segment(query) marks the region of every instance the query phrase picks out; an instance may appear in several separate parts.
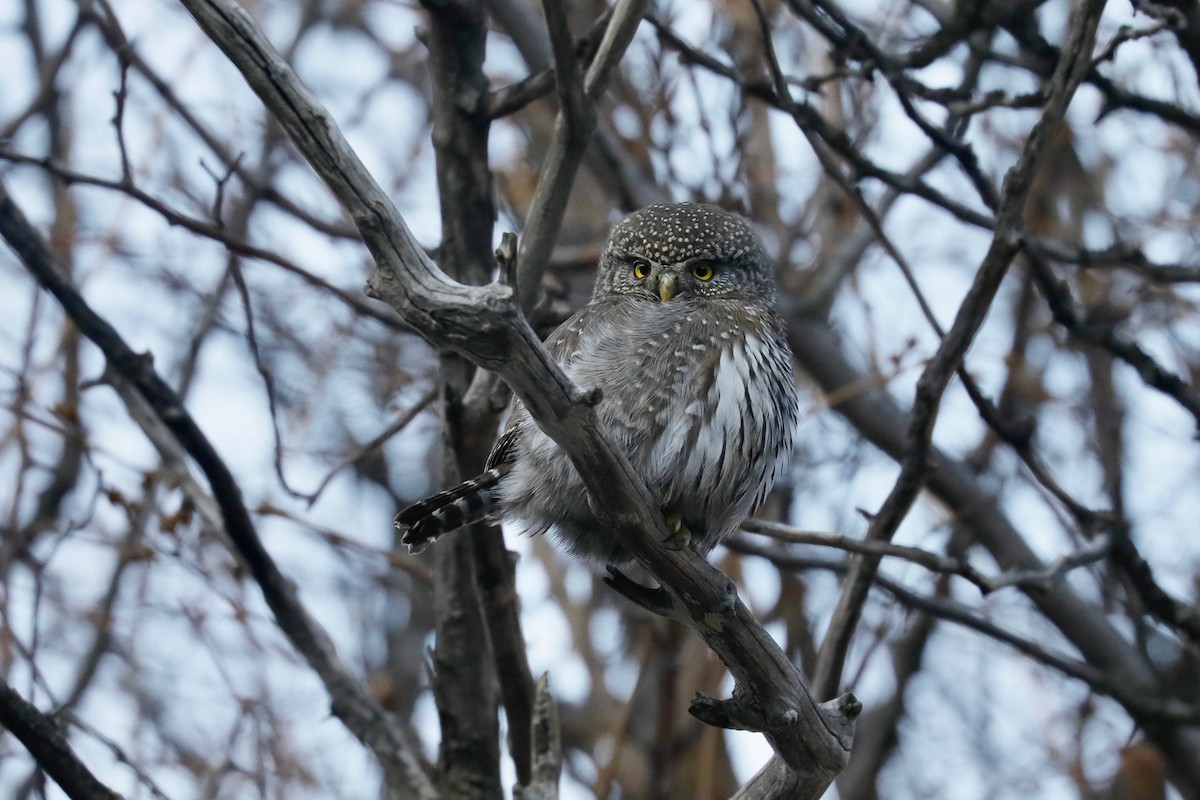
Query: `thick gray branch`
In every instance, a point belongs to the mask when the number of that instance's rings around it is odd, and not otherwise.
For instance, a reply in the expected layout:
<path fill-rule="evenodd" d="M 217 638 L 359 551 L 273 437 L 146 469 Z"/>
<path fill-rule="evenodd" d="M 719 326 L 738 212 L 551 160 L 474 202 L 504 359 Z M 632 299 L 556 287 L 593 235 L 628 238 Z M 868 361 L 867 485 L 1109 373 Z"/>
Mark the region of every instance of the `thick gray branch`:
<path fill-rule="evenodd" d="M 764 732 L 784 761 L 809 784 L 824 788 L 845 765 L 858 704 L 850 698 L 834 706 L 821 706 L 812 698 L 796 668 L 740 601 L 732 582 L 693 551 L 670 551 L 658 543 L 667 537 L 661 514 L 640 480 L 595 425 L 592 408 L 596 398 L 574 387 L 540 345 L 507 286 L 466 287 L 452 281 L 424 255 L 393 205 L 357 159 L 330 118 L 271 47 L 246 14 L 227 0 L 181 0 L 234 64 L 356 222 L 379 268 L 367 286 L 370 294 L 390 304 L 427 339 L 461 353 L 476 364 L 500 373 L 539 424 L 569 454 L 584 480 L 595 512 L 612 530 L 614 537 L 651 571 L 736 678 L 742 708 L 754 708 L 754 727 Z"/>

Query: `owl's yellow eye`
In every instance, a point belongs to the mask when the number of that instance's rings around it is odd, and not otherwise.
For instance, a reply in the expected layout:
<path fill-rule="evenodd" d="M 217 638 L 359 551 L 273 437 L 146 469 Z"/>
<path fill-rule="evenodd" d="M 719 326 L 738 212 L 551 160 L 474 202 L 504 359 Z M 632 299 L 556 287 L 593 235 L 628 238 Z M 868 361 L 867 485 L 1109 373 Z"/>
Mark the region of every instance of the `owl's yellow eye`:
<path fill-rule="evenodd" d="M 692 272 L 693 276 L 702 281 L 708 281 L 712 279 L 714 275 L 714 270 L 710 265 L 702 264 L 693 267 Z"/>
<path fill-rule="evenodd" d="M 641 280 L 646 278 L 650 272 L 650 268 L 647 264 L 639 263 L 634 266 L 633 273 L 636 279 Z"/>

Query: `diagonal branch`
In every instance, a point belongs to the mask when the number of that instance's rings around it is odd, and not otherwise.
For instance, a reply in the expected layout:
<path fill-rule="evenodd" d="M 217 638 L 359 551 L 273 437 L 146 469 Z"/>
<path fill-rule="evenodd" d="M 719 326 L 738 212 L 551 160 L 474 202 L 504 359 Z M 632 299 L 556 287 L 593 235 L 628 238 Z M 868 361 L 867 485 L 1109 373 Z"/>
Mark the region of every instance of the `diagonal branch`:
<path fill-rule="evenodd" d="M 26 747 L 41 769 L 45 770 L 72 800 L 121 800 L 121 796 L 104 786 L 79 759 L 71 749 L 54 721 L 24 699 L 6 683 L 0 680 L 0 728 L 6 729 Z"/>
<path fill-rule="evenodd" d="M 660 544 L 667 536 L 662 517 L 642 482 L 594 423 L 595 394 L 575 388 L 539 343 L 508 286 L 467 287 L 453 282 L 426 257 L 397 211 L 353 153 L 330 118 L 242 10 L 228 0 L 180 0 L 244 75 L 252 88 L 355 220 L 379 268 L 368 284 L 368 293 L 389 303 L 426 338 L 500 374 L 543 429 L 569 455 L 584 480 L 595 514 L 612 529 L 612 535 L 656 577 L 675 604 L 684 610 L 692 626 L 728 666 L 738 687 L 739 704 L 755 711 L 755 722 L 782 758 L 819 795 L 845 764 L 859 706 L 852 696 L 824 706 L 814 701 L 796 668 L 738 598 L 732 582 L 692 550 L 671 551 Z"/>
<path fill-rule="evenodd" d="M 300 603 L 295 585 L 284 577 L 263 546 L 232 473 L 187 411 L 178 395 L 155 371 L 149 359 L 133 351 L 108 322 L 98 315 L 67 280 L 46 243 L 0 183 L 0 233 L 42 287 L 52 294 L 82 333 L 103 351 L 109 368 L 131 384 L 204 473 L 221 513 L 226 533 L 259 586 L 282 631 L 320 677 L 331 696 L 333 713 L 377 755 L 391 785 L 405 788 L 413 797 L 432 798 L 432 790 L 397 722 L 386 713 L 339 659 L 327 634 Z"/>
<path fill-rule="evenodd" d="M 1059 127 L 1071 98 L 1087 70 L 1105 0 L 1090 0 L 1075 11 L 1061 58 L 1051 79 L 1044 112 L 1031 130 L 1018 161 L 1004 179 L 992 243 L 948 333 L 918 380 L 906 455 L 896 484 L 869 527 L 866 538 L 870 541 L 889 541 L 912 506 L 924 482 L 932 453 L 930 444 L 941 396 L 984 320 L 1008 267 L 1020 248 L 1024 211 L 1029 190 L 1050 138 Z M 846 581 L 818 662 L 814 685 L 819 696 L 831 695 L 839 686 L 845 658 L 880 559 L 876 556 L 857 559 Z"/>
<path fill-rule="evenodd" d="M 841 342 L 826 321 L 793 313 L 788 319 L 790 343 L 799 363 L 829 396 L 843 397 L 834 407 L 862 436 L 899 463 L 908 450 L 903 433 L 911 419 L 885 390 L 872 386 L 869 377 L 851 363 Z M 1167 695 L 1170 687 L 1161 686 L 1155 670 L 1096 606 L 1085 601 L 1063 582 L 1056 581 L 1043 590 L 1021 589 L 1042 615 L 1064 635 L 1091 665 L 1098 667 L 1135 693 Z M 933 457 L 928 488 L 1006 572 L 1044 573 L 1047 568 L 999 507 L 992 491 L 968 465 L 939 450 Z M 1144 715 L 1141 705 L 1126 706 L 1134 720 L 1151 732 L 1151 738 L 1168 753 L 1173 767 L 1196 787 L 1200 784 L 1200 730 L 1154 726 L 1155 718 Z"/>

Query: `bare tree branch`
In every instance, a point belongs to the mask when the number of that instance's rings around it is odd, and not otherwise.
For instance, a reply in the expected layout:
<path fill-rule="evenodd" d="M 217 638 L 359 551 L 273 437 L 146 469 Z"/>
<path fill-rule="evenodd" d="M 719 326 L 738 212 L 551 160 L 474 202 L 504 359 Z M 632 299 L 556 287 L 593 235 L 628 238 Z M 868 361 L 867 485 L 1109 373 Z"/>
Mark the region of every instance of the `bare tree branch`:
<path fill-rule="evenodd" d="M 1015 586 L 1044 589 L 1055 579 L 1072 569 L 1100 561 L 1110 554 L 1114 546 L 1110 538 L 1102 537 L 1076 552 L 1064 555 L 1042 570 L 1015 570 L 992 576 L 985 575 L 961 556 L 943 555 L 920 548 L 879 541 L 861 540 L 838 534 L 802 530 L 789 526 L 757 519 L 751 519 L 742 524 L 743 530 L 793 544 L 803 544 L 834 548 L 846 552 L 875 557 L 896 557 L 919 565 L 935 573 L 960 576 L 976 586 L 985 595 L 1002 588 Z"/>
<path fill-rule="evenodd" d="M 0 726 L 6 729 L 26 747 L 42 769 L 46 771 L 72 800 L 121 800 L 121 796 L 104 786 L 76 756 L 53 720 L 40 712 L 23 698 L 5 682 L 0 679 Z"/>
<path fill-rule="evenodd" d="M 294 262 L 270 250 L 252 245 L 215 224 L 189 216 L 175 209 L 132 183 L 121 180 L 113 180 L 78 172 L 55 163 L 53 159 L 20 154 L 0 147 L 0 160 L 18 164 L 35 165 L 69 183 L 108 189 L 127 195 L 161 216 L 169 225 L 178 226 L 223 245 L 234 253 L 275 265 L 296 276 L 308 284 L 326 291 L 360 315 L 371 318 L 394 330 L 409 330 L 396 317 L 305 269 Z"/>
<path fill-rule="evenodd" d="M 397 724 L 378 705 L 361 684 L 340 661 L 329 638 L 298 601 L 295 586 L 282 575 L 260 541 L 238 485 L 231 472 L 183 406 L 175 392 L 157 374 L 148 360 L 135 353 L 109 324 L 95 312 L 63 276 L 48 247 L 0 183 L 0 233 L 40 284 L 56 298 L 84 335 L 103 351 L 111 369 L 133 385 L 204 473 L 221 512 L 226 533 L 258 583 L 283 632 L 322 679 L 331 696 L 334 713 L 375 753 L 393 785 L 406 788 L 415 797 L 432 797 L 432 789 Z"/>
<path fill-rule="evenodd" d="M 963 604 L 941 597 L 921 594 L 889 578 L 877 575 L 872 585 L 889 593 L 906 606 L 971 629 L 1014 648 L 1034 660 L 1088 685 L 1092 688 L 1114 698 L 1144 718 L 1148 724 L 1167 721 L 1194 725 L 1200 722 L 1200 706 L 1171 699 L 1164 699 L 1119 683 L 1091 664 L 1055 653 L 1036 641 L 1005 628 Z M 798 569 L 818 569 L 849 573 L 853 568 L 853 561 L 799 556 L 763 548 L 745 541 L 733 540 L 731 549 L 766 559 L 783 568 Z"/>
<path fill-rule="evenodd" d="M 563 759 L 561 738 L 556 704 L 549 688 L 549 674 L 545 673 L 538 681 L 532 722 L 533 768 L 530 782 L 525 786 L 515 788 L 514 793 L 515 800 L 556 800 Z"/>
<path fill-rule="evenodd" d="M 1069 290 L 1054 274 L 1049 265 L 1035 253 L 1030 253 L 1031 269 L 1056 321 L 1081 341 L 1103 348 L 1135 369 L 1142 380 L 1149 386 L 1174 399 L 1200 424 L 1200 395 L 1184 378 L 1160 365 L 1147 351 L 1112 324 L 1088 319 L 1071 297 Z"/>
<path fill-rule="evenodd" d="M 845 393 L 846 386 L 872 386 L 868 378 L 848 361 L 827 322 L 793 314 L 789 319 L 789 338 L 798 362 L 825 392 L 843 397 L 833 408 L 848 419 L 862 435 L 898 462 L 908 453 L 908 443 L 902 432 L 910 428 L 909 419 L 885 392 L 876 388 Z M 1043 591 L 1023 590 L 1044 616 L 1062 632 L 1090 663 L 1115 676 L 1116 683 L 1137 692 L 1167 694 L 1169 687 L 1157 686 L 1158 674 L 1105 617 L 1060 582 Z M 1042 572 L 1047 569 L 997 506 L 995 498 L 969 467 L 941 452 L 934 452 L 927 481 L 931 492 L 942 500 L 1005 570 Z M 1157 742 L 1190 785 L 1200 786 L 1200 729 L 1155 727 L 1153 718 L 1142 723 L 1152 727 Z M 1138 708 L 1128 709 L 1139 720 Z"/>
<path fill-rule="evenodd" d="M 595 104 L 605 90 L 611 74 L 623 55 L 644 15 L 647 0 L 619 0 L 595 56 L 584 77 L 580 79 L 571 36 L 560 0 L 547 0 L 544 4 L 555 60 L 555 72 L 561 109 L 530 208 L 518 258 L 519 275 L 517 288 L 522 308 L 528 311 L 533 308 L 541 292 L 541 281 L 562 222 L 569 193 L 588 143 L 596 126 Z"/>
<path fill-rule="evenodd" d="M 1020 247 L 1025 201 L 1049 138 L 1061 123 L 1065 111 L 1090 62 L 1093 42 L 1104 4 L 1103 0 L 1091 0 L 1075 12 L 1061 59 L 1053 77 L 1045 109 L 1026 140 L 1020 158 L 1006 175 L 998 208 L 995 233 L 992 243 L 947 335 L 919 378 L 909 434 L 909 448 L 894 488 L 870 524 L 867 540 L 889 541 L 911 507 L 925 478 L 930 453 L 930 442 L 941 395 L 986 317 L 987 311 L 1014 256 Z M 814 682 L 821 695 L 835 692 L 850 641 L 879 559 L 864 558 L 848 577 L 828 635 L 823 645 Z"/>
<path fill-rule="evenodd" d="M 538 343 L 507 286 L 466 287 L 454 283 L 432 264 L 416 244 L 398 213 L 346 144 L 333 123 L 244 13 L 225 0 L 182 0 L 210 36 L 221 47 L 355 219 L 379 267 L 368 290 L 389 303 L 428 338 L 467 355 L 474 363 L 500 373 L 545 431 L 569 454 L 584 480 L 595 512 L 613 531 L 613 536 L 656 576 L 673 599 L 687 609 L 690 622 L 729 667 L 746 698 L 729 708 L 731 716 L 747 715 L 753 708 L 754 726 L 763 731 L 790 767 L 824 789 L 845 763 L 857 703 L 845 700 L 830 706 L 818 706 L 807 693 L 797 671 L 739 600 L 730 581 L 692 551 L 671 551 L 658 544 L 668 536 L 663 521 L 641 481 L 590 421 L 595 397 L 572 386 Z"/>

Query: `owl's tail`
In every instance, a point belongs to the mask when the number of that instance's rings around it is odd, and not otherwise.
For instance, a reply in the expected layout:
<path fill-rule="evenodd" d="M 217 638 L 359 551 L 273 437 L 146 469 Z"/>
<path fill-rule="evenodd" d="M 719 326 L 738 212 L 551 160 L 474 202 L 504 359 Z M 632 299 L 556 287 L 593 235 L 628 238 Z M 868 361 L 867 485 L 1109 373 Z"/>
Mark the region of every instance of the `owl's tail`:
<path fill-rule="evenodd" d="M 510 469 L 509 464 L 486 470 L 480 475 L 449 489 L 433 495 L 406 507 L 395 517 L 395 526 L 403 532 L 402 540 L 412 554 L 419 552 L 444 533 L 484 520 L 497 512 L 497 498 L 494 488 L 499 481 Z"/>

